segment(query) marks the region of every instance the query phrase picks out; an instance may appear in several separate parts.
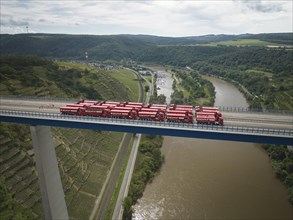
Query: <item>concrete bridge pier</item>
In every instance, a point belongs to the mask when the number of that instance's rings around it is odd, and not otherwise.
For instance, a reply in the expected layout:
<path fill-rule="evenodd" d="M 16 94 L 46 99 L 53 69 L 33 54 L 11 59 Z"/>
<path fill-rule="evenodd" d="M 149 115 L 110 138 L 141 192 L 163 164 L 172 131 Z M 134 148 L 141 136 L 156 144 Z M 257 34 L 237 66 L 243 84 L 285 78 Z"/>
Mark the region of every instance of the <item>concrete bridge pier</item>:
<path fill-rule="evenodd" d="M 35 155 L 36 165 L 42 199 L 42 204 L 44 209 L 45 219 L 69 219 L 68 215 L 67 208 L 65 201 L 65 197 L 63 189 L 57 161 L 55 149 L 52 138 L 51 130 L 49 126 L 31 126 L 30 128 Z"/>

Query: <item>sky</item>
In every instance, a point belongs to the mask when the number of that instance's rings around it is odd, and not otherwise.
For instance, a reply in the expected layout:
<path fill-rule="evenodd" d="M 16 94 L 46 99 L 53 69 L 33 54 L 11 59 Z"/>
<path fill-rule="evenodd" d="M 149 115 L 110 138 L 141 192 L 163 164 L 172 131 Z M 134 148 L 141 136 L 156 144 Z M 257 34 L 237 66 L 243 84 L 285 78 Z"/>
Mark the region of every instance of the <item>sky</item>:
<path fill-rule="evenodd" d="M 277 33 L 282 32 L 293 32 L 292 26 L 293 0 L 178 0 L 75 0 L 0 0 L 1 7 L 1 20 L 0 26 L 2 34 L 6 33 L 10 34 L 25 33 L 54 33 L 77 34 L 107 35 L 112 34 L 141 34 L 178 37 L 183 36 L 195 36 L 211 34 Z"/>

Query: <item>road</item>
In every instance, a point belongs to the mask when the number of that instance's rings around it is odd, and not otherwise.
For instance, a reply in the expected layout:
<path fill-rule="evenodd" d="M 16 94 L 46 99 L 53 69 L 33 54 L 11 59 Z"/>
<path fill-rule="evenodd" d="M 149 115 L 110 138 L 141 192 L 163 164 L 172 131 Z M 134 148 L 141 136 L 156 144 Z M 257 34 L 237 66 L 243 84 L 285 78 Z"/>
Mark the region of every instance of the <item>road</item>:
<path fill-rule="evenodd" d="M 283 129 L 293 129 L 293 115 L 286 114 L 268 113 L 243 112 L 222 112 L 224 120 L 225 125 L 233 126 L 254 127 L 266 128 Z"/>
<path fill-rule="evenodd" d="M 123 202 L 125 197 L 127 197 L 129 188 L 131 181 L 132 175 L 134 168 L 135 163 L 138 149 L 141 137 L 141 134 L 136 134 L 135 137 L 132 149 L 128 162 L 125 172 L 122 184 L 120 188 L 120 190 L 116 203 L 113 215 L 112 214 L 112 219 L 122 219 L 123 211 Z"/>
<path fill-rule="evenodd" d="M 116 203 L 113 215 L 112 214 L 112 219 L 122 219 L 123 211 L 123 202 L 125 197 L 127 197 L 131 181 L 132 175 L 133 173 L 137 155 L 137 153 L 141 137 L 141 134 L 136 134 L 135 136 L 133 145 L 126 169 L 123 180 Z M 149 103 L 150 98 L 153 93 L 153 74 L 152 76 L 152 83 L 149 82 L 145 77 L 141 76 L 148 84 L 149 88 L 149 90 L 147 94 L 145 103 Z"/>
<path fill-rule="evenodd" d="M 116 183 L 121 170 L 122 165 L 125 157 L 127 153 L 127 150 L 129 146 L 131 138 L 131 134 L 126 134 L 124 139 L 120 150 L 118 153 L 118 157 L 116 161 L 115 162 L 114 168 L 111 174 L 110 178 L 106 187 L 105 192 L 100 203 L 101 205 L 98 212 L 96 219 L 104 219 L 106 212 L 112 196 L 115 189 Z"/>
<path fill-rule="evenodd" d="M 114 165 L 113 170 L 109 179 L 105 184 L 107 184 L 106 189 L 105 187 L 105 192 L 101 192 L 103 195 L 100 202 L 101 206 L 98 210 L 97 218 L 95 219 L 104 219 L 107 210 L 110 203 L 110 201 L 114 192 L 119 175 L 121 171 L 122 165 L 127 153 L 127 150 L 129 146 L 131 138 L 131 134 L 126 132 L 123 142 L 122 146 L 119 152 L 118 153 L 117 160 L 114 161 Z M 140 82 L 138 91 L 139 95 L 137 100 L 138 102 L 142 101 L 143 97 L 143 88 L 141 84 Z M 96 213 L 96 209 L 93 209 L 91 216 L 93 218 L 95 211 Z M 134 72 L 137 76 L 139 79 L 139 75 L 135 72 Z M 98 206 L 98 204 L 95 205 Z"/>
<path fill-rule="evenodd" d="M 293 129 L 293 114 L 264 113 L 246 112 L 223 112 L 224 124 L 231 126 L 254 127 L 264 128 L 281 129 Z M 25 111 L 44 112 L 55 113 L 59 113 L 59 107 L 64 106 L 69 102 L 64 102 L 54 101 L 50 100 L 49 102 L 44 101 L 30 100 L 24 100 L 12 99 L 8 100 L 4 99 L 0 99 L 0 109 L 19 110 Z"/>

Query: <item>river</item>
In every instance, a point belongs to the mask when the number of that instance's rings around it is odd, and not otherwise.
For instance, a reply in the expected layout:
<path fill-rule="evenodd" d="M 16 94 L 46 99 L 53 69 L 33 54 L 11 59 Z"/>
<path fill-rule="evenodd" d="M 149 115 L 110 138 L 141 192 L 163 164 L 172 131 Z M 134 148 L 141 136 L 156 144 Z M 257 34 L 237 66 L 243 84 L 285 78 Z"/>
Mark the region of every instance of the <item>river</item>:
<path fill-rule="evenodd" d="M 158 96 L 161 95 L 161 94 L 166 96 L 166 103 L 169 104 L 170 104 L 171 99 L 171 95 L 173 91 L 172 88 L 173 80 L 170 76 L 170 75 L 165 72 L 166 71 L 158 70 L 157 73 L 157 82 L 156 80 L 157 86 L 157 94 Z"/>
<path fill-rule="evenodd" d="M 148 184 L 142 197 L 134 207 L 133 219 L 252 219 L 292 219 L 292 207 L 287 199 L 287 193 L 285 188 L 280 181 L 275 178 L 270 161 L 265 151 L 257 144 L 184 138 L 172 137 L 164 137 L 164 142 L 162 148 L 162 152 L 165 157 L 165 161 L 159 173 L 155 177 L 151 184 Z M 220 106 L 232 106 L 247 107 L 248 105 L 245 99 L 235 86 L 216 78 L 210 77 L 206 79 L 211 81 L 215 87 L 216 93 L 215 105 Z M 172 80 L 167 77 L 163 78 L 166 80 Z M 168 90 L 172 90 L 171 86 Z"/>

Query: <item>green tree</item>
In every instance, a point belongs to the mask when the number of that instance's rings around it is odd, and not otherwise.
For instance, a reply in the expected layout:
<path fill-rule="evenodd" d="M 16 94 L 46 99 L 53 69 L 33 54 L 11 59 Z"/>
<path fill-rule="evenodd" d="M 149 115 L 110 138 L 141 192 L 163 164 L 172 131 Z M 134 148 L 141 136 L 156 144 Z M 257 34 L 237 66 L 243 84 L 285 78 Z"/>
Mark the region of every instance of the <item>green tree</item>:
<path fill-rule="evenodd" d="M 131 220 L 132 218 L 133 209 L 132 208 L 132 198 L 129 196 L 128 196 L 124 199 L 123 204 L 123 219 L 127 220 Z"/>

